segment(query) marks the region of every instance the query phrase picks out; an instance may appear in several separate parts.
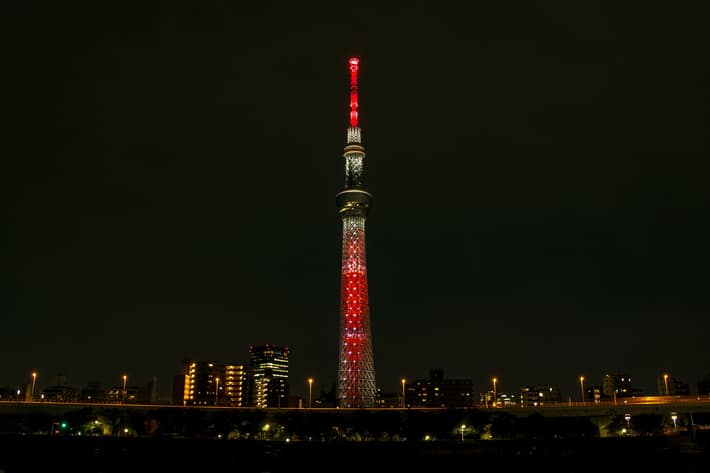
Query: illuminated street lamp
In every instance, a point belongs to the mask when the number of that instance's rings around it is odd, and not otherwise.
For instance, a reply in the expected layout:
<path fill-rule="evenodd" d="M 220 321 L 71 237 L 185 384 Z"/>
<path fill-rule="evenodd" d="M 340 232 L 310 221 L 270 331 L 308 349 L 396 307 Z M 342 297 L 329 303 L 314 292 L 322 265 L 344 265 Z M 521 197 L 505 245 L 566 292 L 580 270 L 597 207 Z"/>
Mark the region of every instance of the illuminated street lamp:
<path fill-rule="evenodd" d="M 404 378 L 401 379 L 402 389 L 402 408 L 404 408 L 406 407 L 405 396 L 405 389 L 406 379 Z"/>
<path fill-rule="evenodd" d="M 624 417 L 627 424 L 627 429 L 630 430 L 630 423 L 631 415 L 628 413 L 626 413 Z"/>
<path fill-rule="evenodd" d="M 584 381 L 584 376 L 580 376 L 579 378 L 581 390 L 581 402 L 584 403 L 585 401 Z"/>
<path fill-rule="evenodd" d="M 669 375 L 667 373 L 663 375 L 665 390 L 665 395 L 667 396 L 669 395 L 668 380 Z"/>
<path fill-rule="evenodd" d="M 497 407 L 497 381 L 498 381 L 497 377 L 493 377 L 492 379 L 493 387 L 493 399 L 494 407 Z"/>
<path fill-rule="evenodd" d="M 218 401 L 219 385 L 220 379 L 221 378 L 217 377 L 215 379 L 215 405 L 219 404 L 218 403 Z"/>
<path fill-rule="evenodd" d="M 123 382 L 122 397 L 122 402 L 124 402 L 125 404 L 126 396 L 126 390 L 127 376 L 125 373 L 122 377 Z"/>
<path fill-rule="evenodd" d="M 37 376 L 37 372 L 32 372 L 32 383 L 30 401 L 34 400 L 34 395 L 36 380 Z"/>
<path fill-rule="evenodd" d="M 674 426 L 674 430 L 678 429 L 677 428 L 677 421 L 678 417 L 676 413 L 674 412 L 671 413 L 671 418 L 673 422 Z"/>
<path fill-rule="evenodd" d="M 312 390 L 313 378 L 308 378 L 309 392 L 309 402 L 308 404 L 309 410 L 312 406 Z"/>
<path fill-rule="evenodd" d="M 271 426 L 268 423 L 264 425 L 262 429 L 262 440 L 266 440 L 267 435 L 269 430 Z"/>
<path fill-rule="evenodd" d="M 464 439 L 464 433 L 466 426 L 467 425 L 462 424 L 461 427 L 461 440 L 463 443 Z"/>

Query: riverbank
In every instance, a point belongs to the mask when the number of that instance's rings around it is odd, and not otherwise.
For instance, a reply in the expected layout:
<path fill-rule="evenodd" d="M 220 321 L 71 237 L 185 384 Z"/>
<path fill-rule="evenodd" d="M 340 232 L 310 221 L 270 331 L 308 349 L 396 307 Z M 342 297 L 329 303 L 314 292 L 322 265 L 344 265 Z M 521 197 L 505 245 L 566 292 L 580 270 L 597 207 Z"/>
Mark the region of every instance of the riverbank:
<path fill-rule="evenodd" d="M 193 471 L 296 472 L 382 471 L 386 470 L 479 472 L 490 467 L 501 472 L 520 467 L 526 471 L 565 472 L 667 472 L 693 473 L 710 471 L 710 439 L 703 439 L 699 442 L 683 437 L 649 437 L 569 439 L 542 439 L 448 442 L 322 442 L 310 441 L 284 442 L 240 440 L 90 437 L 34 435 L 2 435 L 0 439 L 0 470 L 8 473 L 42 471 L 66 471 L 105 473 L 150 470 L 162 472 Z"/>

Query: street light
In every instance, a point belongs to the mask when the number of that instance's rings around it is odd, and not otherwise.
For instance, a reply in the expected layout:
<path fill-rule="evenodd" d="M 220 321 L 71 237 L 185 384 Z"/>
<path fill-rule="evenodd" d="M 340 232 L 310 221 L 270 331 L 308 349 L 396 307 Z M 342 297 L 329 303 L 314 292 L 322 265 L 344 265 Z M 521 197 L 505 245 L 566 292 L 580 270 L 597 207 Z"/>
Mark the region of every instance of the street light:
<path fill-rule="evenodd" d="M 497 382 L 499 380 L 495 377 L 492 378 L 493 388 L 493 399 L 494 407 L 497 407 Z"/>
<path fill-rule="evenodd" d="M 32 372 L 32 383 L 30 400 L 32 401 L 34 398 L 35 385 L 37 376 L 37 372 Z"/>
<path fill-rule="evenodd" d="M 122 398 L 122 402 L 124 402 L 125 404 L 126 396 L 126 390 L 127 376 L 125 373 L 122 377 L 123 381 Z"/>
<path fill-rule="evenodd" d="M 677 421 L 678 417 L 676 413 L 674 412 L 672 412 L 671 418 L 673 421 L 674 426 L 674 430 L 677 430 Z"/>
<path fill-rule="evenodd" d="M 668 374 L 664 374 L 663 376 L 665 388 L 665 395 L 668 396 L 669 394 L 668 383 L 668 379 L 669 375 Z"/>
<path fill-rule="evenodd" d="M 464 439 L 464 433 L 466 426 L 467 425 L 462 424 L 461 427 L 461 440 L 463 443 Z"/>
<path fill-rule="evenodd" d="M 401 379 L 402 389 L 402 408 L 406 408 L 405 395 L 405 389 L 406 379 L 404 378 Z"/>
<path fill-rule="evenodd" d="M 308 378 L 309 392 L 309 402 L 308 404 L 309 410 L 312 406 L 312 390 L 313 378 Z"/>
<path fill-rule="evenodd" d="M 627 425 L 627 429 L 630 430 L 630 425 L 631 415 L 628 413 L 626 413 L 624 417 L 626 421 Z"/>
<path fill-rule="evenodd" d="M 221 378 L 217 377 L 215 379 L 215 405 L 219 404 L 218 403 L 218 401 L 219 385 L 220 379 Z"/>
<path fill-rule="evenodd" d="M 269 430 L 271 426 L 268 423 L 264 425 L 262 429 L 262 440 L 266 440 L 266 437 Z"/>
<path fill-rule="evenodd" d="M 585 401 L 584 382 L 584 376 L 580 376 L 579 378 L 581 390 L 581 402 L 584 403 Z"/>

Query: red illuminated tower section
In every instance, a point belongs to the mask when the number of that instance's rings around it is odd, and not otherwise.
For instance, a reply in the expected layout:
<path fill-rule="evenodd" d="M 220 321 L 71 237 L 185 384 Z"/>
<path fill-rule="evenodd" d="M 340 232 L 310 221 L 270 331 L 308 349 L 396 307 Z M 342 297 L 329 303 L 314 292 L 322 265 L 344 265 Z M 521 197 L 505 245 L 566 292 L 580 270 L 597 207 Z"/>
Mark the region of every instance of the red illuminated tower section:
<path fill-rule="evenodd" d="M 340 336 L 338 382 L 338 391 L 337 395 L 340 407 L 351 408 L 374 407 L 376 394 L 374 362 L 371 335 L 365 250 L 365 221 L 373 197 L 363 189 L 363 176 L 365 151 L 361 139 L 361 130 L 358 125 L 358 73 L 359 61 L 356 57 L 348 60 L 350 75 L 350 125 L 347 131 L 347 143 L 344 149 L 345 169 L 345 189 L 336 196 L 337 207 L 343 222 L 343 236 L 341 278 L 340 324 Z"/>

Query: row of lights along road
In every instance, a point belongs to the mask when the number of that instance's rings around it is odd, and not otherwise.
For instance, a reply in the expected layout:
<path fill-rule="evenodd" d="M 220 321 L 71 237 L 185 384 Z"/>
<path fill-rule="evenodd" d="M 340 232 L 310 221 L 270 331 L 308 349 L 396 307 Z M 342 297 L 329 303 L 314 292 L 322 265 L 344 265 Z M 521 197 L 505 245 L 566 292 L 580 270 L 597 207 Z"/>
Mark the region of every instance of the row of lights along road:
<path fill-rule="evenodd" d="M 312 387 L 314 380 L 311 376 L 307 379 L 309 390 L 308 408 L 312 408 Z M 36 382 L 38 375 L 36 371 L 31 372 L 32 382 L 30 399 L 34 399 L 34 394 Z M 497 386 L 498 378 L 493 376 L 492 381 L 494 406 L 496 405 L 497 397 Z M 581 375 L 579 378 L 581 394 L 581 401 L 585 403 L 585 394 L 584 385 L 585 377 Z M 406 378 L 401 378 L 402 392 L 402 408 L 406 408 L 405 395 Z M 127 375 L 123 373 L 122 378 L 123 383 L 122 396 L 122 401 L 125 402 L 126 396 L 126 391 Z M 668 380 L 669 375 L 665 372 L 663 375 L 665 391 L 664 395 L 669 396 Z M 216 377 L 216 383 L 218 388 L 220 379 Z M 486 395 L 486 408 L 488 399 Z M 218 392 L 218 389 L 216 389 L 216 396 Z"/>

